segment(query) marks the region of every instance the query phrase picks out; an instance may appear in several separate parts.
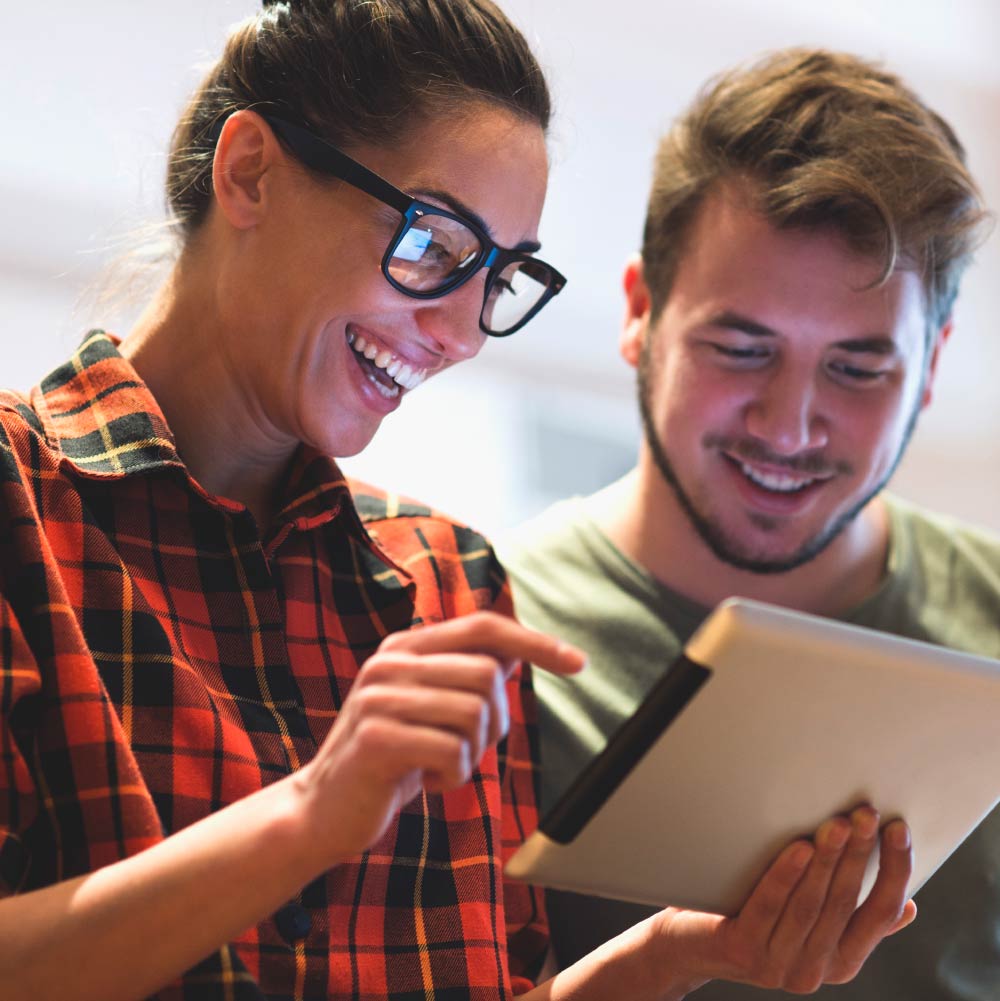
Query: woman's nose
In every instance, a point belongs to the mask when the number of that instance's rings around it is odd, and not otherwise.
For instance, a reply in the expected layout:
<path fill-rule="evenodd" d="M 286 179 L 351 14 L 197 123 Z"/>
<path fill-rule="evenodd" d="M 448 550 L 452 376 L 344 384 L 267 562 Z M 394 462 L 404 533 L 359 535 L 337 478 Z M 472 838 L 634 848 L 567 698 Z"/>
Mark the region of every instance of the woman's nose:
<path fill-rule="evenodd" d="M 422 333 L 433 343 L 434 349 L 451 362 L 457 362 L 473 358 L 483 346 L 486 336 L 480 328 L 479 321 L 483 305 L 485 274 L 475 276 L 454 291 L 438 299 L 427 301 L 418 308 L 417 320 Z"/>

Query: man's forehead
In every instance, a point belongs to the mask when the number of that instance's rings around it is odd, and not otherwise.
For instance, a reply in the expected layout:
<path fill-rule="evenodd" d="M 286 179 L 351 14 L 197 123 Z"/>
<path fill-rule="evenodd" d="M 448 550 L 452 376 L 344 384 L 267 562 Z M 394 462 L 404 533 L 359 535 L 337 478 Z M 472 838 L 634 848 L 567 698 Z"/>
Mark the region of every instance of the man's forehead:
<path fill-rule="evenodd" d="M 900 349 L 907 354 L 926 343 L 928 326 L 927 296 L 921 276 L 907 259 L 886 276 L 880 259 L 856 250 L 833 226 L 777 226 L 760 213 L 745 191 L 736 185 L 716 189 L 706 198 L 689 232 L 665 306 L 699 310 L 703 321 L 736 316 L 747 330 L 755 326 L 780 335 L 801 328 L 812 329 L 829 341 L 871 339 L 881 337 L 900 341 Z"/>

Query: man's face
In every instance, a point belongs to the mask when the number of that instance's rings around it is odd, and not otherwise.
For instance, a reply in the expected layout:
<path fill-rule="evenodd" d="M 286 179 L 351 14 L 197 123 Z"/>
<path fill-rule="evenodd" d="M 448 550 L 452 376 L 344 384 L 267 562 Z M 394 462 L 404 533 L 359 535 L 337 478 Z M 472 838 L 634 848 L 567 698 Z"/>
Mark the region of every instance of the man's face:
<path fill-rule="evenodd" d="M 655 323 L 649 324 L 648 297 L 638 266 L 627 278 L 629 314 L 622 343 L 623 354 L 640 368 L 640 394 L 646 438 L 643 475 L 663 478 L 703 542 L 724 563 L 763 574 L 788 570 L 813 558 L 835 538 L 885 484 L 900 459 L 922 405 L 926 402 L 932 366 L 922 286 L 918 274 L 900 269 L 885 284 L 870 288 L 879 273 L 878 263 L 849 249 L 839 234 L 824 230 L 778 230 L 749 209 L 737 186 L 728 186 L 709 196 L 692 226 L 668 299 Z"/>

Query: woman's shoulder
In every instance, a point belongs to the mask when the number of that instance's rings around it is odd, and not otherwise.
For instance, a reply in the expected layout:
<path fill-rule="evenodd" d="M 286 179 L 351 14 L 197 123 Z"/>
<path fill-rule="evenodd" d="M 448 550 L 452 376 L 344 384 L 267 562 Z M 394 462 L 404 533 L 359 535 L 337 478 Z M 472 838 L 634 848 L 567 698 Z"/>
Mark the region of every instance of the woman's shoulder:
<path fill-rule="evenodd" d="M 46 434 L 43 422 L 28 396 L 12 390 L 0 389 L 0 482 L 7 484 L 20 481 L 47 468 L 58 465 L 59 449 L 53 446 Z"/>
<path fill-rule="evenodd" d="M 444 592 L 485 594 L 487 604 L 492 604 L 504 587 L 505 577 L 491 544 L 482 533 L 430 506 L 403 495 L 383 490 L 353 479 L 348 479 L 351 494 L 361 522 L 381 550 L 398 566 L 417 579 L 427 575 Z"/>

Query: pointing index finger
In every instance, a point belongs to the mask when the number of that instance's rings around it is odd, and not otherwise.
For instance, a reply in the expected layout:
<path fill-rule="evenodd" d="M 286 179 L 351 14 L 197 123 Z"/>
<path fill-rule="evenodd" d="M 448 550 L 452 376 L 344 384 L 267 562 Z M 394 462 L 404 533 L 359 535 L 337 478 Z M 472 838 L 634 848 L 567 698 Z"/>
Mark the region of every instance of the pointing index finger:
<path fill-rule="evenodd" d="M 519 660 L 526 660 L 538 667 L 560 674 L 574 674 L 583 667 L 587 659 L 583 651 L 559 639 L 526 627 L 509 617 L 493 612 L 484 611 L 390 635 L 380 646 L 385 650 L 403 650 L 414 653 L 443 653 L 454 652 L 486 654 L 508 664 L 508 675 Z"/>

